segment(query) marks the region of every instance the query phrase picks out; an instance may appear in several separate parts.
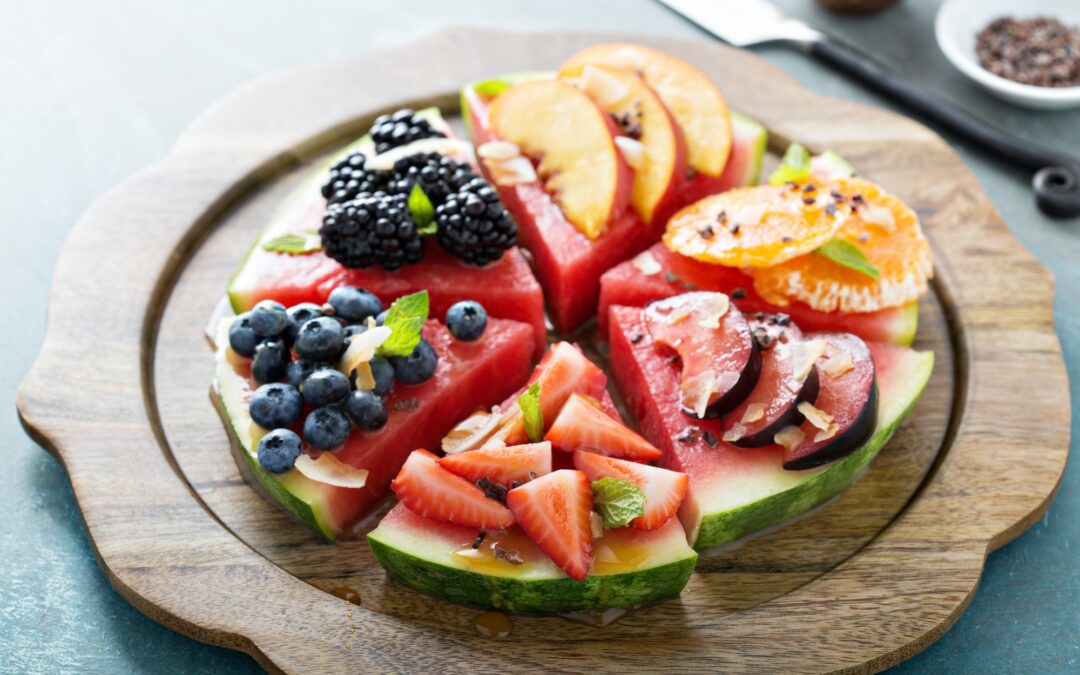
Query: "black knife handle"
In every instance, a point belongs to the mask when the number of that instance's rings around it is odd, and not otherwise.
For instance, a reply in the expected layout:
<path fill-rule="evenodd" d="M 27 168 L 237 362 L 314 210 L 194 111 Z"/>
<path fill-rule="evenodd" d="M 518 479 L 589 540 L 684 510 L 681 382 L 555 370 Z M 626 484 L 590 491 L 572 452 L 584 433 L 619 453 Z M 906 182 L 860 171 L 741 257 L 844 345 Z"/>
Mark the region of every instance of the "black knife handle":
<path fill-rule="evenodd" d="M 813 55 L 872 87 L 891 96 L 955 133 L 979 144 L 1004 160 L 1036 172 L 1033 181 L 1037 205 L 1045 214 L 1057 217 L 1072 217 L 1080 215 L 1080 162 L 1065 154 L 1044 148 L 1016 137 L 971 115 L 957 106 L 930 92 L 916 86 L 896 72 L 878 62 L 871 57 L 836 39 L 824 36 L 810 44 L 810 50 Z"/>

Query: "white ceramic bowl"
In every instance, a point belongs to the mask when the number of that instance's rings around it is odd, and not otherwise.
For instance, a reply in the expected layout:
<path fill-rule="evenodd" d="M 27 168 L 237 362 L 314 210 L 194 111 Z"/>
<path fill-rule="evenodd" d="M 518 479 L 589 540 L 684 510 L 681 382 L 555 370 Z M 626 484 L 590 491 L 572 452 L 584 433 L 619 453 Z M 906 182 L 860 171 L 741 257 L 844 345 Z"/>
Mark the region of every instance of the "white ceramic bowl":
<path fill-rule="evenodd" d="M 1040 109 L 1062 109 L 1080 105 L 1080 86 L 1062 88 L 1042 87 L 1018 83 L 992 74 L 979 64 L 975 49 L 977 34 L 993 20 L 1002 16 L 1011 16 L 1022 19 L 1044 16 L 1055 18 L 1067 25 L 1080 25 L 1080 0 L 946 0 L 939 9 L 935 23 L 936 40 L 949 61 L 963 73 L 996 96 L 1018 105 Z"/>

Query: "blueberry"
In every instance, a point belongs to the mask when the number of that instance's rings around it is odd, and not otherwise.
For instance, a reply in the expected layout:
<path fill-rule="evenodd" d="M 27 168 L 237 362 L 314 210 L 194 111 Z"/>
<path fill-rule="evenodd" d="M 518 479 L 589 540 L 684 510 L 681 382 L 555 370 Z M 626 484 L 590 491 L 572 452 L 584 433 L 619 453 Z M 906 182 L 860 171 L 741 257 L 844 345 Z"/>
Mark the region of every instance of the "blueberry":
<path fill-rule="evenodd" d="M 284 378 L 290 358 L 289 352 L 283 341 L 279 339 L 263 341 L 256 348 L 251 367 L 254 379 L 261 383 L 273 382 Z"/>
<path fill-rule="evenodd" d="M 392 390 L 395 376 L 394 368 L 386 358 L 376 355 L 371 359 L 369 363 L 375 383 L 374 393 L 378 396 L 384 398 L 389 395 Z"/>
<path fill-rule="evenodd" d="M 345 347 L 345 338 L 344 331 L 341 325 L 336 319 L 329 317 L 321 317 L 310 320 L 302 325 L 298 332 L 295 344 L 296 351 L 300 357 L 315 361 L 330 361 L 339 357 Z"/>
<path fill-rule="evenodd" d="M 348 378 L 340 371 L 330 368 L 315 370 L 300 386 L 300 391 L 305 401 L 317 408 L 335 403 L 346 397 L 351 389 L 351 384 Z"/>
<path fill-rule="evenodd" d="M 317 370 L 326 369 L 332 367 L 325 363 L 311 361 L 304 359 L 300 359 L 292 361 L 287 365 L 284 377 L 285 382 L 295 387 L 299 388 L 301 383 Z"/>
<path fill-rule="evenodd" d="M 372 392 L 358 390 L 352 392 L 346 400 L 345 409 L 349 417 L 361 430 L 374 431 L 382 428 L 387 422 L 388 414 L 383 400 Z"/>
<path fill-rule="evenodd" d="M 333 290 L 329 295 L 328 302 L 334 310 L 334 314 L 349 323 L 359 323 L 370 317 L 376 316 L 384 310 L 383 304 L 378 297 L 368 291 L 350 286 L 341 286 Z"/>
<path fill-rule="evenodd" d="M 265 339 L 279 336 L 285 329 L 289 319 L 285 307 L 280 303 L 269 300 L 265 300 L 256 304 L 250 313 L 250 325 L 258 336 Z"/>
<path fill-rule="evenodd" d="M 386 310 L 379 313 L 376 317 L 376 326 L 382 326 L 385 324 L 385 320 L 389 310 Z"/>
<path fill-rule="evenodd" d="M 338 447 L 344 443 L 351 428 L 348 418 L 339 410 L 329 407 L 320 407 L 308 414 L 303 426 L 303 437 L 312 446 L 318 449 L 327 450 Z"/>
<path fill-rule="evenodd" d="M 286 384 L 279 383 L 263 384 L 252 394 L 249 404 L 249 413 L 253 421 L 261 427 L 270 430 L 290 426 L 300 418 L 302 411 L 302 399 L 296 388 Z"/>
<path fill-rule="evenodd" d="M 288 309 L 287 312 L 288 319 L 286 327 L 282 333 L 282 337 L 286 344 L 291 347 L 295 343 L 295 339 L 301 325 L 312 319 L 323 316 L 321 306 L 311 303 L 301 303 Z"/>
<path fill-rule="evenodd" d="M 230 325 L 228 336 L 229 340 L 230 346 L 234 352 L 241 356 L 250 358 L 254 355 L 256 346 L 259 340 L 254 330 L 251 326 L 249 313 L 245 313 L 236 317 Z"/>
<path fill-rule="evenodd" d="M 263 436 L 258 445 L 257 456 L 260 464 L 263 468 L 272 473 L 284 473 L 293 467 L 301 451 L 301 439 L 296 433 L 288 429 L 276 429 Z"/>
<path fill-rule="evenodd" d="M 488 316 L 483 306 L 476 302 L 467 300 L 456 303 L 450 307 L 446 315 L 445 323 L 451 334 L 459 340 L 468 341 L 476 340 L 484 333 L 488 320 Z"/>
<path fill-rule="evenodd" d="M 422 340 L 408 357 L 391 357 L 389 360 L 394 370 L 396 378 L 403 383 L 413 385 L 425 382 L 432 377 L 435 372 L 438 362 L 438 357 L 431 345 L 426 340 Z"/>

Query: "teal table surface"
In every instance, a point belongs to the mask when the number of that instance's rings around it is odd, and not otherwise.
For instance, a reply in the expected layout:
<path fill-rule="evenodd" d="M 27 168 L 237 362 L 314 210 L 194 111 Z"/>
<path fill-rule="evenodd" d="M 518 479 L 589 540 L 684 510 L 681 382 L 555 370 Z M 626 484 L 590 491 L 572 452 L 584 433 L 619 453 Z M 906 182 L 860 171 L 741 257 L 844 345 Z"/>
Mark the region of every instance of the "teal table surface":
<path fill-rule="evenodd" d="M 380 2 L 256 0 L 176 2 L 43 0 L 5 4 L 0 27 L 0 233 L 0 330 L 7 355 L 0 363 L 0 441 L 7 483 L 0 493 L 0 672 L 241 672 L 259 669 L 248 656 L 195 642 L 165 629 L 133 609 L 114 592 L 98 568 L 63 468 L 22 433 L 14 409 L 14 393 L 42 340 L 49 283 L 60 246 L 78 215 L 98 196 L 130 174 L 164 155 L 186 124 L 211 102 L 248 80 L 276 70 L 360 54 L 402 43 L 446 25 L 469 25 L 522 30 L 619 30 L 689 38 L 702 33 L 658 4 L 644 0 L 439 2 Z M 1073 462 L 1048 513 L 1027 533 L 989 557 L 980 589 L 965 614 L 945 636 L 896 672 L 1080 672 L 1080 469 Z M 781 0 L 778 4 L 874 54 L 920 83 L 1028 139 L 1080 153 L 1080 111 L 1040 113 L 1009 106 L 982 93 L 950 67 L 934 43 L 931 24 L 938 2 L 909 0 L 870 18 L 842 17 L 824 12 L 809 0 Z M 1080 221 L 1052 221 L 1034 209 L 1027 176 L 946 135 L 980 180 L 1013 232 L 1053 270 L 1057 279 L 1056 322 L 1072 377 L 1072 401 L 1080 400 Z M 758 53 L 819 93 L 894 108 L 893 104 L 799 54 L 776 48 L 761 48 Z M 1080 440 L 1080 415 L 1073 404 L 1073 451 Z"/>

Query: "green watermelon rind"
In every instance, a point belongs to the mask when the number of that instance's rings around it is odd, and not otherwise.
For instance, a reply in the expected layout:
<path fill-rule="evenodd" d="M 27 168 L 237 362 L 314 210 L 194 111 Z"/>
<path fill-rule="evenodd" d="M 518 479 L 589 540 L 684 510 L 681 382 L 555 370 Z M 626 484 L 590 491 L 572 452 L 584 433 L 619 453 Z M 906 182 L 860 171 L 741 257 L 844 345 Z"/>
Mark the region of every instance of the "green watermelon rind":
<path fill-rule="evenodd" d="M 703 514 L 693 546 L 700 551 L 730 544 L 749 535 L 784 523 L 819 506 L 848 487 L 872 461 L 891 438 L 897 429 L 908 416 L 918 401 L 929 380 L 933 367 L 934 357 L 932 352 L 920 352 L 918 368 L 909 374 L 901 395 L 908 397 L 905 406 L 893 419 L 884 421 L 867 443 L 847 457 L 810 476 L 807 480 L 789 489 L 726 511 Z"/>
<path fill-rule="evenodd" d="M 430 561 L 396 548 L 380 540 L 377 529 L 366 537 L 376 558 L 392 579 L 416 591 L 457 604 L 483 609 L 493 609 L 520 614 L 550 615 L 581 611 L 600 611 L 615 607 L 624 608 L 653 603 L 678 596 L 687 584 L 696 565 L 697 555 L 693 553 L 676 561 L 637 571 L 610 575 L 590 576 L 580 581 L 565 577 L 545 579 L 522 579 L 483 574 Z"/>
<path fill-rule="evenodd" d="M 754 185 L 760 182 L 761 171 L 768 144 L 768 133 L 766 128 L 757 121 L 735 110 L 730 110 L 732 127 L 743 127 L 747 135 L 755 135 L 751 147 L 754 152 L 755 161 L 743 179 L 742 185 Z M 733 137 L 738 137 L 733 128 Z"/>

